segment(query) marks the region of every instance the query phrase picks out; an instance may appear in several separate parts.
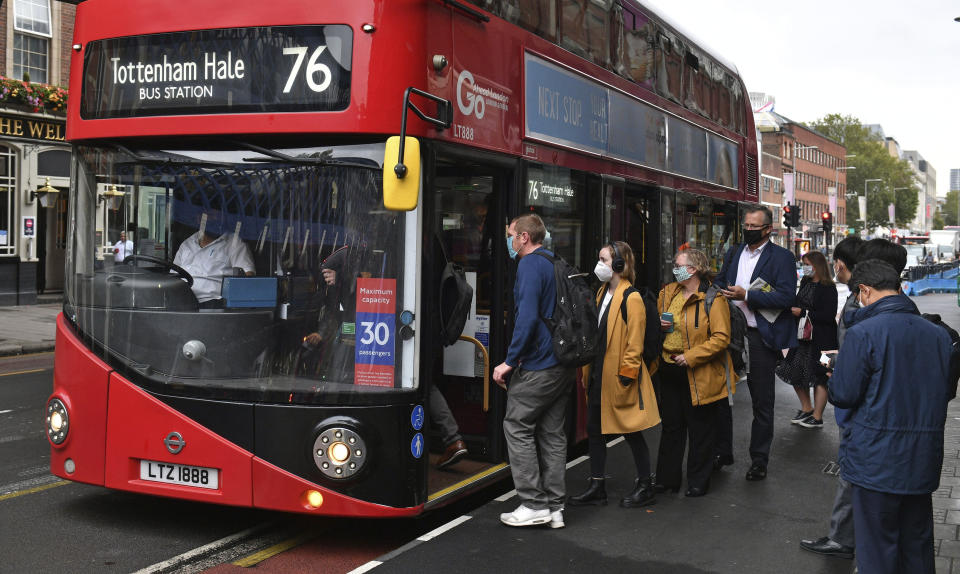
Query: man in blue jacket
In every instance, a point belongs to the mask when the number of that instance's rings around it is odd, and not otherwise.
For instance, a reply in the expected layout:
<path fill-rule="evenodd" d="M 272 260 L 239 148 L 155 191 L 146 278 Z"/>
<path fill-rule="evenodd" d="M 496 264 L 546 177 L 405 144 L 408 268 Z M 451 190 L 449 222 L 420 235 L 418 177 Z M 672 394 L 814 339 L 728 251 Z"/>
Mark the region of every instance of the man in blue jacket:
<path fill-rule="evenodd" d="M 858 571 L 873 574 L 898 573 L 935 574 L 931 493 L 939 487 L 947 406 L 955 391 L 948 379 L 951 341 L 946 331 L 921 317 L 914 303 L 900 292 L 899 274 L 891 265 L 876 259 L 858 262 L 850 282 L 859 286 L 860 307 L 847 319 L 848 329 L 829 386 L 829 399 L 835 406 L 850 409 L 848 421 L 842 429 L 840 456 L 842 477 L 851 484 Z"/>
<path fill-rule="evenodd" d="M 552 318 L 556 300 L 556 284 L 552 260 L 541 256 L 527 257 L 537 251 L 554 255 L 542 246 L 547 231 L 540 217 L 532 213 L 517 217 L 510 223 L 506 240 L 510 257 L 519 260 L 514 291 L 515 320 L 513 333 L 506 360 L 494 369 L 493 378 L 498 385 L 506 388 L 507 377 L 512 375 L 507 393 L 506 411 L 503 425 L 512 476 L 521 504 L 514 512 L 501 514 L 500 520 L 508 526 L 529 526 L 549 523 L 552 528 L 562 528 L 564 524 L 562 512 L 565 495 L 566 434 L 565 429 L 566 410 L 574 380 L 574 369 L 562 366 L 554 354 L 550 332 L 541 318 Z"/>
<path fill-rule="evenodd" d="M 777 362 L 783 358 L 782 350 L 797 347 L 797 323 L 788 309 L 794 305 L 797 282 L 795 258 L 789 251 L 772 243 L 769 239 L 772 228 L 772 214 L 768 207 L 755 206 L 746 210 L 743 223 L 744 244 L 727 252 L 722 269 L 715 280 L 723 295 L 740 307 L 748 321 L 747 340 L 749 352 L 749 370 L 747 378 L 753 409 L 753 419 L 750 444 L 751 467 L 746 474 L 747 481 L 765 480 L 773 434 L 773 418 L 775 391 L 775 370 Z M 719 417 L 718 442 L 728 445 L 732 445 L 732 421 L 728 403 L 721 409 Z M 733 463 L 731 450 L 729 454 L 721 453 L 716 462 L 716 467 Z"/>

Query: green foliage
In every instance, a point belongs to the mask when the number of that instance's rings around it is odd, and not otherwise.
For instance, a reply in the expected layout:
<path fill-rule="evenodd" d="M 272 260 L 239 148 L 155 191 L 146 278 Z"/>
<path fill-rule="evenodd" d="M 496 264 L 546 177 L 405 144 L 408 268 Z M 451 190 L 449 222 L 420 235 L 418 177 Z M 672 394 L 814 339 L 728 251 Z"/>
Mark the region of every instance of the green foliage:
<path fill-rule="evenodd" d="M 857 156 L 848 159 L 847 165 L 857 168 L 846 171 L 847 193 L 847 225 L 862 228 L 863 224 L 860 220 L 859 205 L 856 196 L 863 196 L 866 182 L 868 228 L 872 228 L 879 225 L 888 226 L 888 204 L 892 202 L 895 206 L 897 227 L 906 227 L 912 220 L 917 209 L 919 189 L 916 185 L 909 162 L 890 155 L 880 138 L 866 127 L 855 117 L 830 114 L 810 124 L 812 128 L 845 146 L 848 154 Z M 882 181 L 866 181 L 878 179 Z"/>
<path fill-rule="evenodd" d="M 43 84 L 32 84 L 0 76 L 0 104 L 10 103 L 26 106 L 34 112 L 46 111 L 59 114 L 65 114 L 68 98 L 68 91 L 60 87 Z"/>
<path fill-rule="evenodd" d="M 940 230 L 944 228 L 945 224 L 944 215 L 939 208 L 934 214 L 932 221 L 932 229 L 936 230 Z"/>
<path fill-rule="evenodd" d="M 943 225 L 955 226 L 958 225 L 958 204 L 958 195 L 960 195 L 960 191 L 954 190 L 947 193 L 942 209 L 938 211 L 942 218 Z M 934 229 L 938 229 L 935 225 Z"/>

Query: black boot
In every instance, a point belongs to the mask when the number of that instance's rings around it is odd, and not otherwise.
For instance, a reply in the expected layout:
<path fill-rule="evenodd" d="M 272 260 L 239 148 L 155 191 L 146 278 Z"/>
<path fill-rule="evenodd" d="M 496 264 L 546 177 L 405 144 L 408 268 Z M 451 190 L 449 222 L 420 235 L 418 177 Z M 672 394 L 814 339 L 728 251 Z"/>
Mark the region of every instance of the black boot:
<path fill-rule="evenodd" d="M 646 479 L 637 479 L 634 490 L 620 501 L 620 506 L 626 508 L 640 507 L 653 504 L 657 501 L 655 499 L 654 478 L 648 478 Z"/>
<path fill-rule="evenodd" d="M 572 506 L 593 505 L 607 505 L 607 495 L 605 489 L 605 480 L 602 478 L 590 478 L 588 488 L 582 493 L 578 495 L 568 497 L 567 503 Z"/>

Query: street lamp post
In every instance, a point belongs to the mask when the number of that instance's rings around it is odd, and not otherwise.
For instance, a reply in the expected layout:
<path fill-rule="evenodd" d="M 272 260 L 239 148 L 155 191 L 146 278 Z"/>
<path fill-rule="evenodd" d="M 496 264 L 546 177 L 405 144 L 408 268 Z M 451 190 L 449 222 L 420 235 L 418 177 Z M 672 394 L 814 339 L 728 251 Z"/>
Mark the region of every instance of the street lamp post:
<path fill-rule="evenodd" d="M 864 222 L 864 226 L 865 232 L 868 228 L 868 213 L 867 190 L 867 184 L 870 182 L 879 182 L 884 180 L 877 178 L 873 178 L 869 179 L 864 179 L 864 207 L 862 215 L 862 219 Z"/>

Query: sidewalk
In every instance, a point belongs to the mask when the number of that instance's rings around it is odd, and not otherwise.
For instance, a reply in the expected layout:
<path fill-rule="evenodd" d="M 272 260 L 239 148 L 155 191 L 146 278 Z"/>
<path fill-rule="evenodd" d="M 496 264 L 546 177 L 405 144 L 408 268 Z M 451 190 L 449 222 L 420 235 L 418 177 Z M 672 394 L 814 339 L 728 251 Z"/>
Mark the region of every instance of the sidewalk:
<path fill-rule="evenodd" d="M 755 572 L 848 574 L 854 570 L 854 561 L 819 556 L 800 550 L 799 539 L 826 536 L 836 484 L 838 434 L 831 407 L 826 410 L 824 429 L 810 430 L 788 423 L 796 408 L 797 400 L 791 388 L 779 383 L 777 389 L 774 438 L 768 479 L 758 483 L 744 481 L 751 419 L 749 392 L 745 384 L 739 388 L 734 405 L 735 464 L 715 474 L 707 496 L 695 500 L 672 494 L 658 496 L 658 504 L 642 509 L 619 509 L 617 499 L 632 487 L 633 473 L 629 451 L 623 441 L 608 448 L 607 485 L 610 504 L 604 507 L 571 507 L 565 511 L 566 527 L 555 531 L 548 528 L 515 529 L 499 524 L 499 513 L 514 510 L 517 498 L 504 496 L 477 509 L 447 531 L 445 527 L 379 559 L 375 572 L 441 571 L 447 569 L 459 572 L 565 572 L 730 573 Z M 947 418 L 942 482 L 933 499 L 937 574 L 960 573 L 960 400 L 951 401 Z M 954 294 L 913 297 L 922 312 L 937 313 L 954 328 L 960 327 L 960 309 Z M 572 460 L 567 473 L 567 491 L 574 493 L 584 489 L 589 471 L 585 462 Z"/>
<path fill-rule="evenodd" d="M 56 318 L 62 309 L 62 303 L 43 304 L 0 307 L 0 356 L 7 356 L 43 352 L 53 351 L 55 338 Z"/>

